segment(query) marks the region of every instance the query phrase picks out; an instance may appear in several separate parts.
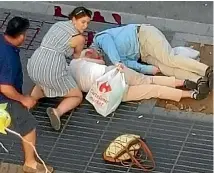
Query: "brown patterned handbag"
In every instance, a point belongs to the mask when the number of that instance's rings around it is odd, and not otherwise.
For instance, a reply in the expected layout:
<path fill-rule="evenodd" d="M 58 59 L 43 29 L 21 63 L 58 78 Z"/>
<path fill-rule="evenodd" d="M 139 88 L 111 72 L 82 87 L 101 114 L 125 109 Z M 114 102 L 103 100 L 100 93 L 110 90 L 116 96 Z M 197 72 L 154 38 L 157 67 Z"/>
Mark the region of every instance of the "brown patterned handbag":
<path fill-rule="evenodd" d="M 155 163 L 153 157 L 153 156 L 144 139 L 141 139 L 141 137 L 137 135 L 131 134 L 125 134 L 118 137 L 113 141 L 110 144 L 106 150 L 103 154 L 103 159 L 106 161 L 113 163 L 120 163 L 125 166 L 130 166 L 134 165 L 144 170 L 145 171 L 151 171 L 155 169 Z"/>

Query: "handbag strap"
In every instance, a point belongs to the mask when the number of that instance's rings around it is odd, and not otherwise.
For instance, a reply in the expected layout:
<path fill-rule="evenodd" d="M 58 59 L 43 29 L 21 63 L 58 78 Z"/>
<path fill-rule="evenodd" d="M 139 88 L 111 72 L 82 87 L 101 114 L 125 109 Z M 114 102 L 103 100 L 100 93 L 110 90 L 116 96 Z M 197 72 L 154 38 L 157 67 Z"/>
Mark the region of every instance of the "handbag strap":
<path fill-rule="evenodd" d="M 125 147 L 124 148 L 126 152 L 129 155 L 131 159 L 133 164 L 138 166 L 140 168 L 147 172 L 150 171 L 154 170 L 156 165 L 155 166 L 155 161 L 154 161 L 152 153 L 145 142 L 141 139 L 137 139 L 136 137 L 136 140 L 132 141 L 129 146 Z M 130 155 L 130 151 L 129 149 L 131 145 L 139 143 L 140 141 L 141 146 L 141 150 L 142 148 L 144 152 L 151 162 L 153 164 L 149 165 L 143 164 L 138 161 L 131 153 Z M 121 152 L 117 157 L 116 159 L 120 156 L 125 153 L 125 152 Z M 136 151 L 134 150 L 133 150 L 134 152 Z"/>
<path fill-rule="evenodd" d="M 135 164 L 143 169 L 145 168 L 145 171 L 150 171 L 154 170 L 156 165 L 155 166 L 155 162 L 153 156 L 153 155 L 147 144 L 146 145 L 145 140 L 139 139 L 138 140 L 141 144 L 141 150 L 142 148 L 145 154 L 146 152 L 146 156 L 148 157 L 152 164 L 150 165 L 144 165 L 140 163 L 137 159 L 133 157 L 135 161 Z"/>

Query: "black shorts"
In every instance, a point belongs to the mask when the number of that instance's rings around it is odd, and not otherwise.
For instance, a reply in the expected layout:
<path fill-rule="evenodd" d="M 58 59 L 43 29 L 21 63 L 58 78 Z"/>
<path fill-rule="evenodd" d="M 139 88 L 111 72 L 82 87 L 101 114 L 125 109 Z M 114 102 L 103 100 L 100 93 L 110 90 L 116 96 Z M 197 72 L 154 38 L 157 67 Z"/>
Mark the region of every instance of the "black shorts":
<path fill-rule="evenodd" d="M 14 101 L 12 102 L 8 102 L 7 109 L 5 110 L 7 110 L 11 117 L 11 126 L 8 128 L 12 128 L 10 129 L 13 130 L 19 133 L 20 133 L 21 136 L 25 136 L 26 135 L 34 129 L 35 129 L 37 125 L 37 121 L 36 120 L 33 116 L 28 110 L 28 109 L 24 107 L 21 103 Z"/>

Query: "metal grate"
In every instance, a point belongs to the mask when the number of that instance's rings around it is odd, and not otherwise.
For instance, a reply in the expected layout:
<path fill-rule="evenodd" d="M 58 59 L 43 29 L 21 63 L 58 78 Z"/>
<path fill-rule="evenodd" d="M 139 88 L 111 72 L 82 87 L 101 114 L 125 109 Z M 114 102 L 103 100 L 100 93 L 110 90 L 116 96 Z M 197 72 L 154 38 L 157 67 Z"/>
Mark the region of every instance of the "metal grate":
<path fill-rule="evenodd" d="M 38 106 L 33 112 L 39 122 L 38 131 L 38 149 L 41 155 L 46 161 L 54 166 L 58 170 L 66 172 L 79 173 L 118 173 L 122 172 L 137 173 L 143 171 L 137 168 L 124 167 L 120 165 L 114 165 L 104 162 L 102 158 L 102 154 L 109 142 L 119 135 L 125 133 L 131 133 L 138 134 L 145 137 L 154 155 L 157 165 L 155 172 L 159 173 L 161 172 L 166 173 L 183 172 L 200 173 L 204 172 L 208 173 L 212 172 L 212 149 L 213 144 L 212 137 L 212 123 L 189 120 L 177 118 L 170 116 L 145 114 L 139 119 L 139 113 L 136 112 L 138 104 L 134 103 L 123 103 L 115 113 L 105 118 L 97 114 L 91 105 L 86 100 L 76 109 L 70 114 L 69 112 L 62 120 L 62 128 L 60 132 L 54 132 L 50 126 L 48 117 L 45 113 L 45 109 L 49 106 L 56 106 L 60 99 L 43 99 Z M 1 141 L 9 148 L 10 154 L 5 154 L 0 150 L 1 161 L 21 164 L 22 156 L 20 142 L 18 139 L 10 141 L 12 135 L 0 137 Z"/>

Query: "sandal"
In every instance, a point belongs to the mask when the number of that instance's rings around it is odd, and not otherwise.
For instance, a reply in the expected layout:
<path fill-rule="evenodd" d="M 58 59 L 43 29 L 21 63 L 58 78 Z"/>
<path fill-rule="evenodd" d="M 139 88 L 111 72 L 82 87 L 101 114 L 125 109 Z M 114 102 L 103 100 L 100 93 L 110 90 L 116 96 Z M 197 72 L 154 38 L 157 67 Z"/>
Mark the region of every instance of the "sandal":
<path fill-rule="evenodd" d="M 24 165 L 23 166 L 23 172 L 26 173 L 46 173 L 46 170 L 43 164 L 37 162 L 37 165 L 35 170 L 34 168 Z M 46 165 L 47 169 L 48 169 L 48 173 L 53 173 L 54 170 L 53 167 Z"/>

